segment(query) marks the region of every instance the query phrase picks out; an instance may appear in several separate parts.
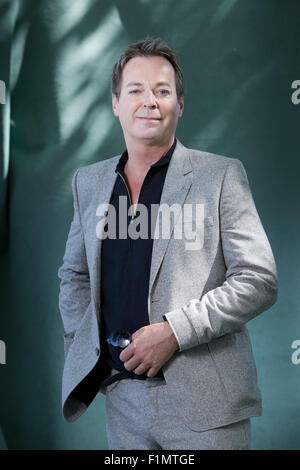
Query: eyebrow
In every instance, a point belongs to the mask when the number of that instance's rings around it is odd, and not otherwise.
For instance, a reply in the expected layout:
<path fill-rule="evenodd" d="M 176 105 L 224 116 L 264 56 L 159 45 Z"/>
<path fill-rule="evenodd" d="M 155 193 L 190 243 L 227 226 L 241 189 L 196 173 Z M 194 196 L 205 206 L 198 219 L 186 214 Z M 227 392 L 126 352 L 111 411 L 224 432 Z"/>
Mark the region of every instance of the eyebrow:
<path fill-rule="evenodd" d="M 139 82 L 129 82 L 126 86 L 126 87 L 135 86 L 143 86 L 143 84 Z M 161 86 L 166 86 L 171 87 L 169 83 L 167 82 L 162 81 L 155 84 L 156 87 Z"/>

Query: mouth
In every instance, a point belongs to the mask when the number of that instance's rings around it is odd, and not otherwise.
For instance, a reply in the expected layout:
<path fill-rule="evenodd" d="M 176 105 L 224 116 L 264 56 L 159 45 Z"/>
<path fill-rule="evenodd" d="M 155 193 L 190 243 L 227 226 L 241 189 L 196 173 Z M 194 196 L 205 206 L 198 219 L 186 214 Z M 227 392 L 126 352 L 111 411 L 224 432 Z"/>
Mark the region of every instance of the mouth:
<path fill-rule="evenodd" d="M 152 121 L 158 121 L 162 119 L 160 118 L 145 117 L 138 117 L 138 119 L 140 119 Z"/>

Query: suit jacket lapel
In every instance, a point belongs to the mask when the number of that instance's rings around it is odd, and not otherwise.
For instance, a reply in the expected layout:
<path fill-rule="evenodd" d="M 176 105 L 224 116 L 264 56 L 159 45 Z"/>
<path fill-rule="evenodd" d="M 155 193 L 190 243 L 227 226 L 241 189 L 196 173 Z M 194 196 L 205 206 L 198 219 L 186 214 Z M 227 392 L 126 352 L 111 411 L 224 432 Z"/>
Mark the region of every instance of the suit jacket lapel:
<path fill-rule="evenodd" d="M 192 166 L 190 160 L 188 148 L 185 148 L 177 139 L 177 144 L 169 164 L 162 192 L 159 211 L 157 215 L 156 226 L 159 222 L 159 213 L 162 205 L 165 204 L 169 206 L 176 204 L 183 206 L 185 200 L 192 182 Z M 153 242 L 152 255 L 148 296 L 148 311 L 150 311 L 150 298 L 153 285 L 166 251 L 170 239 L 158 238 L 154 238 Z M 170 238 L 171 238 L 177 218 L 171 217 L 170 222 Z"/>

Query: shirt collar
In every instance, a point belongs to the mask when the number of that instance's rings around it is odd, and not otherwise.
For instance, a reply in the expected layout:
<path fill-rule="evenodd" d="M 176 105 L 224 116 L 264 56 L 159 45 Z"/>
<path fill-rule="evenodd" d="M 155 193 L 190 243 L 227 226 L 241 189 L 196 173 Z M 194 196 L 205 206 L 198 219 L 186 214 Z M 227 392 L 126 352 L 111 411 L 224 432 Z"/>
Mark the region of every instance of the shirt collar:
<path fill-rule="evenodd" d="M 165 155 L 164 155 L 156 162 L 150 166 L 150 168 L 154 168 L 161 167 L 165 165 L 169 164 L 170 161 L 176 146 L 177 140 L 175 137 L 172 145 Z M 122 154 L 116 166 L 115 172 L 117 173 L 118 172 L 123 173 L 124 168 L 126 163 L 128 159 L 128 155 L 127 148 Z"/>

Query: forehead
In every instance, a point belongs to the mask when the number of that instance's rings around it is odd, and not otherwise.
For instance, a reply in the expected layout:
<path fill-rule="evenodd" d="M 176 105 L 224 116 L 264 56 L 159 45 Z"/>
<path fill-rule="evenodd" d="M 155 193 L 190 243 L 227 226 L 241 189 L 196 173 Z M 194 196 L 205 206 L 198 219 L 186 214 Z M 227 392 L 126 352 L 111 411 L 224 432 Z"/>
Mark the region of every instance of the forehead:
<path fill-rule="evenodd" d="M 125 66 L 122 73 L 122 86 L 126 86 L 130 82 L 133 80 L 137 82 L 155 81 L 156 82 L 166 81 L 175 86 L 175 72 L 173 67 L 170 62 L 166 59 L 157 55 L 152 57 L 135 57 L 129 60 Z"/>

